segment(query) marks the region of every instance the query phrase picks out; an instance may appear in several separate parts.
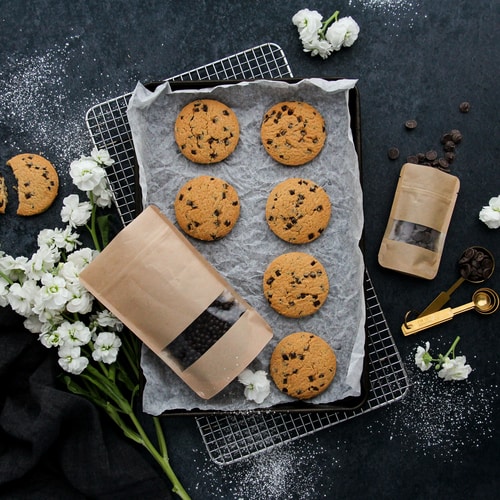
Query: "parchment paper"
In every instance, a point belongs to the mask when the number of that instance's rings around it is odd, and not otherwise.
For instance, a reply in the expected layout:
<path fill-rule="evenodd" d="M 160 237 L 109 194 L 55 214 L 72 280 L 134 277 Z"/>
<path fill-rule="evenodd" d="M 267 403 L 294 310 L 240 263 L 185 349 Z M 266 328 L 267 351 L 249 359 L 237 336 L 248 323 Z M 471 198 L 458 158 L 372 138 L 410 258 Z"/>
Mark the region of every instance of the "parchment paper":
<path fill-rule="evenodd" d="M 352 138 L 348 105 L 348 90 L 356 84 L 355 80 L 328 81 L 321 79 L 308 79 L 293 83 L 262 80 L 232 84 L 197 90 L 172 91 L 168 83 L 161 84 L 152 93 L 139 82 L 129 102 L 128 115 L 139 166 L 139 179 L 144 206 L 154 203 L 174 222 L 175 216 L 173 205 L 178 190 L 188 179 L 201 175 L 213 175 L 224 179 L 235 187 L 240 197 L 241 211 L 240 218 L 231 233 L 223 239 L 213 242 L 191 241 L 195 246 L 231 284 L 273 327 L 274 338 L 250 366 L 253 370 L 262 369 L 267 372 L 270 356 L 277 342 L 286 335 L 298 331 L 309 331 L 321 336 L 331 344 L 337 354 L 337 375 L 327 391 L 311 400 L 311 404 L 332 402 L 360 394 L 360 378 L 363 367 L 365 331 L 365 306 L 363 289 L 364 263 L 359 246 L 363 225 L 362 191 L 360 183 L 358 161 Z M 330 293 L 325 303 L 315 315 L 299 319 L 283 317 L 270 308 L 262 292 L 262 275 L 268 264 L 280 254 L 294 251 L 308 252 L 320 260 L 327 270 L 330 282 Z M 283 242 L 271 232 L 265 219 L 265 207 L 268 195 L 277 183 L 289 177 L 300 177 L 312 180 L 323 187 L 329 195 L 332 203 L 332 214 L 329 225 L 320 238 L 303 246 Z M 301 100 L 313 105 L 321 112 L 326 122 L 327 138 L 324 148 L 312 162 L 299 167 L 282 166 L 269 157 L 260 142 L 260 126 L 263 115 L 271 106 L 283 100 Z M 228 159 L 214 165 L 198 165 L 187 160 L 178 150 L 173 133 L 175 118 L 184 105 L 199 97 L 218 99 L 233 109 L 239 119 L 240 139 L 237 148 Z M 293 400 L 272 386 L 271 394 L 260 406 L 246 400 L 243 394 L 243 385 L 236 380 L 214 398 L 203 402 L 153 353 L 144 347 L 141 362 L 146 380 L 143 395 L 143 410 L 156 415 L 172 409 L 243 410 L 268 407 Z"/>

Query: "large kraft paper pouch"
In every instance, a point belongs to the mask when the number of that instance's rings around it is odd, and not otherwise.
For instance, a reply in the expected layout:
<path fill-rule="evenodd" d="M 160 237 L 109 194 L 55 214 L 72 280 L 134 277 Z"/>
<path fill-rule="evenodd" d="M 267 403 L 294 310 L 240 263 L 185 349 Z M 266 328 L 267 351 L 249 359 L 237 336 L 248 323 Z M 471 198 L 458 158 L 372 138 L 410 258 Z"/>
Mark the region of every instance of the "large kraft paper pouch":
<path fill-rule="evenodd" d="M 425 279 L 433 279 L 438 271 L 446 237 L 458 194 L 460 183 L 458 178 L 430 166 L 407 163 L 402 167 L 388 221 L 378 254 L 379 264 L 383 267 Z"/>
<path fill-rule="evenodd" d="M 222 390 L 244 370 L 272 338 L 272 330 L 262 317 L 241 297 L 163 214 L 153 205 L 148 207 L 113 239 L 110 243 L 80 274 L 81 283 L 157 355 L 201 398 L 209 399 Z"/>

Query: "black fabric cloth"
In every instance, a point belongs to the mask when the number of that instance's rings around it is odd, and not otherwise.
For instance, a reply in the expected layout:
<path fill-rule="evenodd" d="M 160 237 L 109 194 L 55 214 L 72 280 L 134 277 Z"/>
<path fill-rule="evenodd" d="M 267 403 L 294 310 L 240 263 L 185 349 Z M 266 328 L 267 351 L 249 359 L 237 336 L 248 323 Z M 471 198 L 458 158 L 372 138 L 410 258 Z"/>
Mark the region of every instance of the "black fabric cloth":
<path fill-rule="evenodd" d="M 116 500 L 139 497 L 150 499 L 168 499 L 173 497 L 170 484 L 144 450 L 134 443 L 123 438 L 121 432 L 109 418 L 90 402 L 65 390 L 58 377 L 61 371 L 57 364 L 56 353 L 42 346 L 34 335 L 24 329 L 21 318 L 8 310 L 0 308 L 0 321 L 2 325 L 0 359 L 0 497 L 12 499 L 56 499 L 60 498 L 69 499 L 91 498 Z"/>

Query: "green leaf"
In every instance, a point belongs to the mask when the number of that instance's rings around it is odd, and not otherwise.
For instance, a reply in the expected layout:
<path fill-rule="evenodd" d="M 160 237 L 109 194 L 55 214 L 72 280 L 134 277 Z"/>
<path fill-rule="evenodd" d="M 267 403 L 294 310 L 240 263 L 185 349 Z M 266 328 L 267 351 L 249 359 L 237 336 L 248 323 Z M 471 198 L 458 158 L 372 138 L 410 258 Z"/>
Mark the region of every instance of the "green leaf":
<path fill-rule="evenodd" d="M 106 214 L 106 215 L 99 216 L 97 219 L 97 223 L 99 230 L 103 247 L 107 246 L 109 242 L 109 231 L 110 223 L 109 225 L 110 214 Z"/>

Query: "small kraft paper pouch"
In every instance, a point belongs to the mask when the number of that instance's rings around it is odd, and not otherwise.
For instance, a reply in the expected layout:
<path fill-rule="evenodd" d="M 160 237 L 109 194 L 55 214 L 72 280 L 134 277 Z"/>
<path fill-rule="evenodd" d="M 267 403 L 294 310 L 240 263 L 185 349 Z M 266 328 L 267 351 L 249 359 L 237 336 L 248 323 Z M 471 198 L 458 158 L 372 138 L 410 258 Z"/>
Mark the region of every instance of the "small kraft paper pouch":
<path fill-rule="evenodd" d="M 156 206 L 150 205 L 126 227 L 120 231 L 108 245 L 80 274 L 80 281 L 96 298 L 116 316 L 157 355 L 201 398 L 209 399 L 219 392 L 240 374 L 257 356 L 273 336 L 270 326 L 230 285 L 161 212 Z"/>
<path fill-rule="evenodd" d="M 429 166 L 406 163 L 402 167 L 388 221 L 378 254 L 379 264 L 383 267 L 410 275 L 432 280 L 437 274 L 448 229 L 458 194 L 460 183 L 457 177 Z"/>

